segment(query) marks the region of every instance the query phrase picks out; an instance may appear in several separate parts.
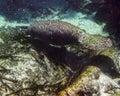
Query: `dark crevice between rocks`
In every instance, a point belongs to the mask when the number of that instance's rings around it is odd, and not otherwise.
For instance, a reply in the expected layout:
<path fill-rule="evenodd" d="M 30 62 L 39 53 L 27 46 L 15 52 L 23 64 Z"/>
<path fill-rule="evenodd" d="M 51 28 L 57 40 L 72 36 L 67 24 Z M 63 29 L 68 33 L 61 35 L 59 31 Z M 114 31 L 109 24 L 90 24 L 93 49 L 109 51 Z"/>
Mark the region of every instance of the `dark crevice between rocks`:
<path fill-rule="evenodd" d="M 68 51 L 65 47 L 61 47 L 51 46 L 47 44 L 46 44 L 43 42 L 35 40 L 34 40 L 32 41 L 31 42 L 32 45 L 35 49 L 35 51 L 36 49 L 39 54 L 42 51 L 50 61 L 57 65 L 67 66 L 71 68 L 69 69 L 72 69 L 74 72 L 81 73 L 82 69 L 84 69 L 85 66 L 92 65 L 96 66 L 100 68 L 102 72 L 108 75 L 110 75 L 114 78 L 119 76 L 119 74 L 117 71 L 116 73 L 114 61 L 109 57 L 104 55 L 99 55 L 90 57 L 89 51 L 88 53 L 81 53 L 81 54 L 79 57 L 76 53 Z M 76 76 L 74 73 L 75 77 L 78 77 Z"/>
<path fill-rule="evenodd" d="M 115 70 L 115 66 L 114 62 L 110 57 L 103 55 L 96 55 L 98 56 L 93 56 L 90 60 L 90 64 L 96 66 L 101 69 L 102 72 L 113 77 L 113 78 L 118 77 L 120 77 L 118 72 Z"/>
<path fill-rule="evenodd" d="M 87 63 L 88 62 L 89 62 L 88 54 L 83 55 L 84 53 L 80 53 L 83 54 L 80 56 L 76 56 L 78 55 L 72 52 L 69 52 L 66 48 L 62 46 L 56 47 L 57 46 L 52 46 L 43 42 L 35 40 L 32 40 L 31 43 L 32 45 L 39 54 L 41 51 L 42 51 L 50 61 L 54 62 L 54 64 L 60 65 L 58 64 L 65 66 L 63 65 L 68 66 L 73 70 L 79 69 L 79 70 L 83 68 Z"/>

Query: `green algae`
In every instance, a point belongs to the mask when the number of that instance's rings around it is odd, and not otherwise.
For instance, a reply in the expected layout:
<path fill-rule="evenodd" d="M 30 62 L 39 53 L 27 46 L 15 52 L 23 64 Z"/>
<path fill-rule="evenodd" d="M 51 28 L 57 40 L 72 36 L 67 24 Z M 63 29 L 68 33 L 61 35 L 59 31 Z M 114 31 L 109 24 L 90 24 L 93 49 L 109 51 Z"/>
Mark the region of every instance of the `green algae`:
<path fill-rule="evenodd" d="M 120 91 L 115 93 L 111 96 L 120 96 Z"/>
<path fill-rule="evenodd" d="M 112 47 L 106 49 L 101 51 L 97 50 L 99 51 L 95 51 L 91 52 L 91 56 L 102 55 L 104 55 L 110 57 L 112 59 L 114 59 L 114 57 L 118 50 L 116 49 L 118 48 L 116 48 L 112 46 Z"/>
<path fill-rule="evenodd" d="M 5 56 L 11 54 L 9 55 L 15 56 L 14 59 L 11 59 L 11 62 L 8 61 L 4 62 L 3 62 L 2 58 L 1 61 L 3 65 L 5 64 L 11 67 L 13 66 L 14 67 L 13 69 L 17 68 L 17 66 L 20 67 L 22 68 L 24 65 L 23 63 L 23 66 L 19 66 L 17 65 L 21 65 L 21 63 L 19 63 L 25 60 L 22 59 L 28 60 L 32 59 L 33 61 L 33 58 L 31 58 L 25 59 L 26 55 L 25 49 L 27 45 L 23 45 L 24 39 L 24 34 L 20 35 L 19 35 L 20 37 L 15 40 L 14 39 L 15 35 L 17 38 L 18 34 L 17 35 L 13 34 L 14 32 L 15 31 L 17 32 L 18 30 L 17 31 L 15 30 L 14 29 L 10 31 L 4 31 L 5 33 L 2 33 L 1 31 L 1 35 L 0 39 L 1 37 L 3 44 L 2 42 L 0 48 L 2 48 L 3 49 L 0 54 L 3 54 Z M 89 80 L 93 80 L 91 79 L 92 75 L 94 77 L 95 75 L 95 77 L 99 76 L 100 72 L 101 73 L 100 69 L 94 66 L 89 66 L 84 69 L 83 70 L 83 71 L 73 83 L 64 90 L 61 92 L 59 93 L 63 95 L 59 95 L 61 96 L 68 96 L 64 94 L 66 94 L 66 90 L 69 94 L 72 94 L 72 96 L 76 96 L 76 95 L 82 88 L 83 84 L 85 84 L 84 80 L 88 79 Z M 113 47 L 100 51 L 102 50 L 92 51 L 90 57 L 92 58 L 94 56 L 100 55 L 104 55 L 109 57 L 113 60 L 115 58 L 114 54 L 115 56 L 117 49 Z M 90 42 L 90 44 L 95 44 L 98 42 L 95 38 L 91 38 L 90 41 L 86 41 L 85 45 L 86 43 L 88 46 Z M 79 46 L 79 48 L 77 46 L 74 50 L 74 47 L 73 50 L 74 52 L 80 50 L 78 49 L 84 50 L 81 48 L 80 47 L 82 46 Z M 53 66 L 50 61 L 45 60 L 45 64 L 48 65 L 50 66 L 48 67 L 52 67 L 48 64 L 51 64 Z M 31 69 L 29 70 L 31 71 L 27 71 L 27 73 L 32 74 Z M 20 62 L 14 62 L 13 61 L 13 60 L 17 61 L 19 60 L 21 61 Z M 26 68 L 30 65 L 27 63 L 27 67 L 25 64 L 26 67 L 24 68 Z M 8 33 L 10 32 L 12 31 L 13 33 Z M 4 52 L 3 50 L 8 50 Z M 25 52 L 25 54 L 21 54 L 23 53 Z M 15 54 L 20 53 L 17 55 Z M 35 74 L 37 72 L 36 70 Z M 24 71 L 23 74 L 25 74 Z M 23 78 L 25 75 L 23 76 L 22 74 Z M 56 77 L 58 75 L 54 76 Z M 96 42 L 96 43 L 92 43 L 95 42 Z M 57 75 L 58 73 L 56 72 Z M 24 31 L 22 32 L 24 33 Z M 7 33 L 5 32 L 9 32 Z M 101 36 L 100 38 L 102 38 Z M 34 61 L 33 63 L 35 63 Z M 107 66 L 109 66 L 108 64 Z M 55 73 L 54 71 L 53 73 Z"/>
<path fill-rule="evenodd" d="M 87 66 L 77 78 L 72 84 L 60 92 L 58 96 L 69 96 L 67 95 L 72 96 L 79 96 L 77 95 L 82 89 L 83 91 L 83 88 L 84 84 L 85 84 L 93 79 L 90 77 L 94 77 L 95 75 L 95 77 L 100 75 L 101 73 L 100 69 L 94 66 Z"/>
<path fill-rule="evenodd" d="M 0 95 L 9 95 L 16 96 L 16 94 L 19 94 L 20 96 L 27 95 L 32 95 L 36 94 L 41 96 L 41 94 L 44 96 L 54 96 L 55 94 L 55 92 L 58 88 L 60 86 L 64 86 L 60 83 L 63 83 L 64 80 L 61 79 L 64 78 L 64 75 L 67 79 L 68 72 L 65 68 L 64 70 L 63 67 L 55 66 L 56 65 L 52 62 L 48 60 L 42 55 L 41 54 L 43 53 L 37 53 L 39 54 L 37 58 L 31 54 L 34 53 L 29 49 L 33 49 L 34 50 L 27 42 L 23 42 L 27 39 L 24 36 L 24 30 L 20 30 L 15 28 L 3 28 L 1 29 L 0 30 L 0 36 L 1 40 L 0 45 L 0 74 L 1 80 L 5 82 L 6 84 L 4 85 L 1 81 L 0 84 L 1 88 Z M 52 94 L 48 94 L 48 90 L 52 90 L 50 93 Z M 39 58 L 39 56 L 41 57 L 38 62 L 37 59 L 38 58 Z M 10 89 L 9 90 L 9 85 L 12 88 Z M 18 82 L 11 82 L 13 81 L 17 81 Z M 34 84 L 37 84 L 35 87 Z M 14 91 L 14 92 L 12 91 L 13 89 Z M 12 81 L 10 81 L 11 79 Z M 53 93 L 54 95 L 52 95 Z M 59 71 L 60 70 L 62 71 Z"/>
<path fill-rule="evenodd" d="M 6 28 L 2 27 L 4 28 L 0 28 L 0 39 L 2 40 L 0 44 L 0 56 L 3 56 L 12 55 L 23 50 L 20 49 L 27 49 L 27 46 L 22 46 L 24 45 L 20 43 L 22 42 L 26 43 L 24 42 L 25 40 L 23 32 L 24 33 L 22 30 L 14 28 Z"/>

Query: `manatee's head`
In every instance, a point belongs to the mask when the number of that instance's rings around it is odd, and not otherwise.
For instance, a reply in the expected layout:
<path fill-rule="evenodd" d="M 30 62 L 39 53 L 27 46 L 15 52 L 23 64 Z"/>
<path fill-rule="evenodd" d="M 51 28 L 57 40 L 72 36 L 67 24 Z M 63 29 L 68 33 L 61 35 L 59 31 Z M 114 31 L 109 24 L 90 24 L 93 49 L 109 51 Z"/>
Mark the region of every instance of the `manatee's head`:
<path fill-rule="evenodd" d="M 105 37 L 96 35 L 92 35 L 94 36 L 90 36 L 90 37 L 85 43 L 85 47 L 92 50 L 103 50 L 107 48 L 110 48 L 113 44 L 110 38 Z"/>
<path fill-rule="evenodd" d="M 96 44 L 97 49 L 99 50 L 103 50 L 107 48 L 109 48 L 113 45 L 111 39 L 109 38 L 103 38 L 97 43 L 99 44 Z"/>

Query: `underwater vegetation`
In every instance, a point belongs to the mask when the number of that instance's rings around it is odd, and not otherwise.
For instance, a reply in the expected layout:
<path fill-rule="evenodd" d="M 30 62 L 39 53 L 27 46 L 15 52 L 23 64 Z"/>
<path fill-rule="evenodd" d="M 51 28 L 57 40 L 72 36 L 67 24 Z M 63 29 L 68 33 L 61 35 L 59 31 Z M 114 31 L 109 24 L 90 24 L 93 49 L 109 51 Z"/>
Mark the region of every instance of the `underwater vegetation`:
<path fill-rule="evenodd" d="M 119 88 L 120 87 L 111 80 L 109 79 L 111 78 L 106 77 L 105 74 L 103 74 L 99 68 L 94 66 L 88 66 L 84 68 L 83 71 L 72 84 L 58 94 L 58 96 L 82 96 L 87 95 L 85 96 L 90 96 L 95 93 L 96 96 L 110 96 L 106 94 L 104 94 L 104 91 L 106 91 L 106 92 L 110 90 L 115 88 Z M 112 86 L 109 86 L 110 85 Z"/>
<path fill-rule="evenodd" d="M 1 56 L 0 61 L 0 67 L 1 83 L 0 81 L 1 89 L 0 94 L 14 95 L 18 94 L 21 96 L 26 95 L 41 96 L 39 95 L 48 96 L 67 96 L 66 94 L 73 96 L 80 96 L 85 95 L 89 96 L 91 94 L 109 94 L 109 91 L 114 90 L 116 91 L 112 94 L 117 94 L 120 88 L 118 82 L 120 81 L 115 81 L 117 76 L 116 72 L 119 73 L 120 71 L 120 67 L 119 69 L 120 62 L 118 62 L 120 58 L 116 56 L 118 52 L 117 53 L 117 49 L 112 46 L 105 47 L 105 49 L 99 50 L 92 50 L 94 51 L 88 50 L 86 51 L 87 48 L 82 48 L 79 44 L 74 47 L 74 43 L 65 42 L 59 38 L 55 38 L 62 32 L 66 33 L 60 34 L 61 38 L 65 36 L 70 36 L 69 40 L 76 38 L 79 42 L 79 38 L 81 41 L 85 38 L 81 38 L 87 36 L 93 41 L 88 43 L 87 42 L 83 43 L 82 42 L 83 46 L 88 44 L 92 45 L 94 42 L 95 36 L 98 41 L 100 37 L 100 43 L 102 39 L 108 39 L 104 37 L 96 35 L 92 35 L 93 38 L 87 34 L 79 28 L 69 23 L 61 21 L 49 20 L 47 21 L 38 21 L 33 23 L 29 26 L 27 30 L 22 28 L 2 28 L 0 33 L 1 43 L 1 47 L 3 51 L 0 51 Z M 83 33 L 77 35 L 73 34 L 77 30 Z M 53 42 L 52 39 L 57 39 L 56 42 Z M 3 45 L 9 47 L 2 48 Z M 104 84 L 100 82 L 106 81 Z M 53 38 L 50 37 L 53 35 Z M 78 36 L 81 36 L 80 39 Z M 112 74 L 115 73 L 116 75 Z M 110 76 L 106 75 L 109 74 Z M 71 30 L 68 29 L 71 28 Z M 3 52 L 6 51 L 6 53 Z M 95 87 L 98 86 L 98 88 Z M 116 78 L 114 79 L 111 78 Z"/>
<path fill-rule="evenodd" d="M 29 46 L 31 45 L 26 43 L 24 39 L 23 32 L 25 32 L 24 30 L 20 30 L 15 28 L 1 28 L 0 33 L 0 41 L 1 39 L 0 46 L 0 79 L 1 77 L 0 84 L 0 95 L 5 95 L 11 96 L 9 95 L 17 96 L 19 93 L 19 96 L 31 95 L 36 96 L 36 94 L 40 96 L 40 95 L 47 96 L 55 96 L 56 88 L 59 88 L 56 86 L 60 86 L 62 87 L 66 81 L 66 79 L 68 75 L 68 71 L 60 66 L 58 67 L 48 60 L 46 56 L 42 55 L 42 53 L 39 53 L 39 54 L 31 47 Z M 48 93 L 50 92 L 51 94 Z"/>
<path fill-rule="evenodd" d="M 0 96 L 120 96 L 120 60 L 119 39 L 119 9 L 119 0 L 0 0 L 0 39 Z M 105 25 L 105 29 L 111 34 L 104 37 L 104 30 L 102 30 Z M 95 35 L 94 33 L 99 34 L 101 35 Z M 5 23 L 1 21 L 4 19 Z M 11 22 L 15 20 L 15 23 Z M 14 26 L 11 25 L 14 23 Z M 9 24 L 6 23 L 9 22 Z"/>
<path fill-rule="evenodd" d="M 27 35 L 30 35 L 30 37 L 32 41 L 34 47 L 38 47 L 42 47 L 41 43 L 45 44 L 43 48 L 47 45 L 47 48 L 44 49 L 49 51 L 45 51 L 46 56 L 51 56 L 50 59 L 51 57 L 54 61 L 57 57 L 57 63 L 62 61 L 61 60 L 60 57 L 61 59 L 64 55 L 64 59 L 62 63 L 66 63 L 73 64 L 68 66 L 74 71 L 78 66 L 77 63 L 83 63 L 83 65 L 79 64 L 79 69 L 83 69 L 85 67 L 82 67 L 90 64 L 91 66 L 86 69 L 79 76 L 71 85 L 67 87 L 58 94 L 58 96 L 81 96 L 87 94 L 88 94 L 88 96 L 93 93 L 102 95 L 106 93 L 103 92 L 106 92 L 112 89 L 118 89 L 120 88 L 118 84 L 105 75 L 107 73 L 114 75 L 116 72 L 116 70 L 119 74 L 119 63 L 118 65 L 119 60 L 115 59 L 117 54 L 118 54 L 116 49 L 111 45 L 112 41 L 110 44 L 110 46 L 106 47 L 105 45 L 105 49 L 104 51 L 104 46 L 100 45 L 101 41 L 99 40 L 102 40 L 105 41 L 102 44 L 105 44 L 106 41 L 103 40 L 106 37 L 102 37 L 97 35 L 93 36 L 93 38 L 91 37 L 82 30 L 77 27 L 70 24 L 66 22 L 60 21 L 51 20 L 47 21 L 39 21 L 35 22 L 29 26 L 27 31 Z M 89 58 L 85 55 L 87 57 L 83 57 L 82 56 L 81 61 L 79 59 L 75 59 L 79 57 L 74 57 L 75 61 L 74 63 L 69 62 L 70 57 L 68 52 L 65 52 L 68 50 L 62 49 L 62 47 L 60 46 L 67 45 L 68 43 L 69 47 L 73 47 L 71 45 L 77 44 L 75 45 L 80 47 L 78 49 L 82 48 L 79 46 L 87 46 L 97 44 L 97 43 L 101 46 L 99 50 L 95 47 L 97 49 L 93 49 L 97 51 L 91 51 L 89 55 L 91 56 Z M 105 86 L 100 86 L 100 82 L 103 82 L 105 79 L 109 81 L 105 82 L 107 83 L 101 84 Z M 84 41 L 84 38 L 85 40 L 87 42 L 83 42 L 83 43 L 79 45 L 79 41 Z M 72 68 L 72 65 L 75 65 L 76 63 L 76 68 Z M 98 40 L 98 42 L 94 44 L 94 40 Z M 93 78 L 96 73 L 98 77 Z M 84 61 L 89 61 L 85 63 L 87 64 L 84 64 Z M 93 87 L 97 84 L 98 85 L 97 87 Z M 84 52 L 84 48 L 82 49 L 80 49 Z M 65 58 L 69 56 L 69 58 L 65 59 Z M 83 60 L 82 62 L 82 58 L 86 58 Z M 104 80 L 102 81 L 98 82 L 99 80 Z M 93 47 L 88 47 L 88 49 L 91 48 Z M 92 80 L 95 79 L 96 81 Z M 86 39 L 90 39 L 88 40 L 86 40 Z M 37 42 L 36 43 L 36 44 L 33 43 Z M 82 53 L 85 54 L 87 54 L 86 53 Z M 111 87 L 108 86 L 111 85 Z M 70 40 L 71 42 L 68 41 Z M 39 49 L 38 52 L 40 51 Z M 108 64 L 110 65 L 105 65 Z M 89 82 L 91 83 L 86 83 Z M 102 52 L 101 50 L 102 48 Z"/>

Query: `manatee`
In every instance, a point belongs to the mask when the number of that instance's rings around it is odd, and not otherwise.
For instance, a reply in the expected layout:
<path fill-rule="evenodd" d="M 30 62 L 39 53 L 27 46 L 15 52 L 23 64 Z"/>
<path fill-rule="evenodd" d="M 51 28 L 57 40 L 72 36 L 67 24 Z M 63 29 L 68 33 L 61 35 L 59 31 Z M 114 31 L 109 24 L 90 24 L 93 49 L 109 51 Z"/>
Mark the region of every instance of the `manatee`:
<path fill-rule="evenodd" d="M 79 45 L 92 50 L 102 50 L 108 48 L 112 46 L 112 42 L 109 38 L 98 35 L 91 35 L 87 33 L 83 30 L 78 27 L 71 24 L 63 21 L 53 20 L 44 21 L 40 20 L 42 21 L 37 21 L 33 23 L 28 27 L 27 31 L 27 35 L 30 35 L 31 39 L 35 40 L 33 39 L 39 40 L 47 44 L 58 45 L 62 46 L 63 45 L 71 45 L 71 44 L 75 45 Z"/>

